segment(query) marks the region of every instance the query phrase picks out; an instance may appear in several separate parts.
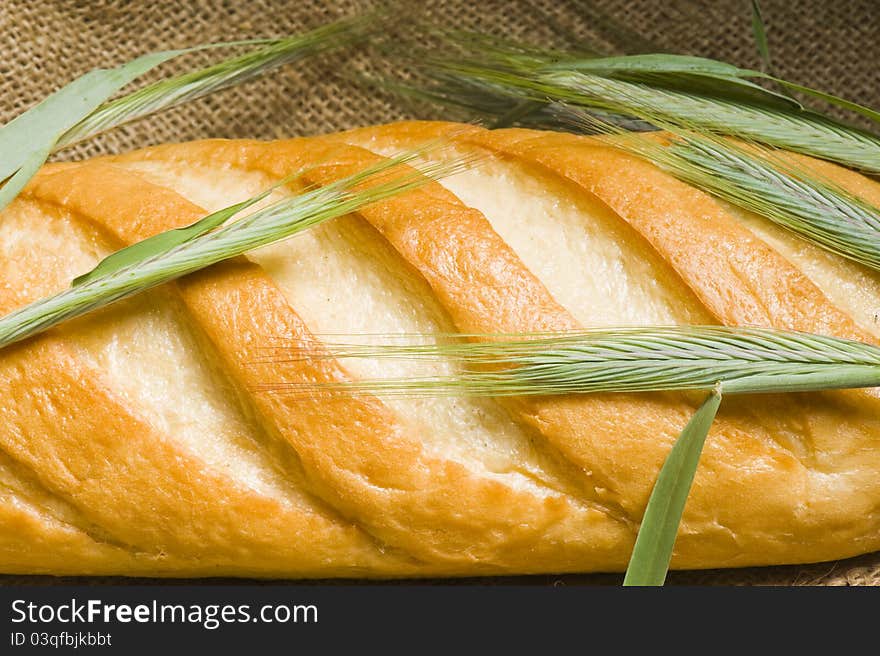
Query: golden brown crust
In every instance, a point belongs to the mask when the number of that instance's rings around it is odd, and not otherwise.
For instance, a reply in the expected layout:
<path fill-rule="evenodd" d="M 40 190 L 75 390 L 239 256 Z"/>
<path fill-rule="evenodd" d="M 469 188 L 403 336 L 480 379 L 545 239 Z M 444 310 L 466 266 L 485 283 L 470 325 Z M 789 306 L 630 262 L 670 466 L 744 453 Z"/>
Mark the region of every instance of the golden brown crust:
<path fill-rule="evenodd" d="M 389 139 L 402 148 L 443 135 L 537 164 L 589 188 L 642 233 L 716 317 L 728 325 L 765 325 L 869 339 L 847 315 L 834 306 L 800 271 L 737 224 L 708 196 L 594 139 L 523 130 L 469 131 L 462 135 L 455 124 L 417 123 L 344 133 L 341 138 L 367 144 Z M 813 437 L 812 451 L 832 447 L 820 441 L 825 430 L 812 428 L 845 422 L 855 442 L 850 449 L 869 448 L 872 438 L 864 426 L 876 410 L 876 399 L 859 395 L 860 411 L 854 417 L 843 393 L 742 401 L 728 400 L 713 428 L 685 517 L 685 530 L 677 548 L 676 565 L 705 566 L 699 557 L 691 561 L 685 543 L 692 532 L 705 549 L 707 532 L 715 533 L 716 549 L 732 562 L 765 562 L 771 549 L 790 550 L 784 543 L 768 544 L 781 516 L 791 524 L 816 522 L 816 516 L 797 512 L 806 504 L 817 503 L 826 493 L 820 473 L 811 477 L 810 462 L 786 449 L 783 436 L 794 429 Z M 655 472 L 693 407 L 666 395 L 614 395 L 574 399 L 522 400 L 514 404 L 519 415 L 586 471 L 608 501 L 636 516 L 647 500 L 653 477 L 632 475 L 632 471 Z M 459 325 L 463 331 L 493 331 L 494 314 L 489 307 L 478 324 Z M 797 547 L 799 553 L 814 552 L 814 559 L 828 558 L 827 540 Z M 822 512 L 824 522 L 846 511 L 827 506 Z M 819 526 L 799 525 L 796 535 L 814 531 L 818 539 Z M 824 401 L 829 396 L 841 399 L 840 409 Z M 530 307 L 520 315 L 531 318 L 540 308 Z M 857 523 L 862 523 L 860 504 L 851 517 Z M 528 330 L 526 319 L 508 331 Z M 753 498 L 752 490 L 762 490 L 764 499 Z M 497 270 L 486 261 L 483 269 Z M 811 310 L 802 313 L 799 303 Z"/>
<path fill-rule="evenodd" d="M 377 397 L 284 393 L 284 385 L 350 379 L 354 374 L 333 359 L 266 358 L 269 345 L 318 340 L 283 287 L 256 264 L 241 257 L 185 278 L 149 302 L 180 304 L 180 321 L 197 335 L 196 348 L 224 391 L 221 401 L 248 418 L 247 448 L 277 469 L 278 488 L 260 489 L 235 468 L 222 472 L 203 450 L 226 437 L 209 435 L 195 446 L 151 421 L 139 399 L 119 392 L 85 335 L 114 330 L 118 315 L 99 313 L 0 353 L 3 425 L 0 431 L 0 491 L 16 502 L 0 514 L 0 569 L 7 572 L 102 573 L 181 575 L 383 576 L 621 570 L 625 565 L 656 471 L 698 399 L 685 395 L 600 395 L 578 398 L 509 400 L 503 404 L 540 463 L 497 466 L 429 446 L 421 423 Z M 595 139 L 520 130 L 494 131 L 440 123 L 402 123 L 324 137 L 277 142 L 211 141 L 158 147 L 74 166 L 48 167 L 1 217 L 43 216 L 47 226 L 68 222 L 87 241 L 109 250 L 197 219 L 205 210 L 183 197 L 201 183 L 175 180 L 176 172 L 198 169 L 232 184 L 250 174 L 273 180 L 309 165 L 304 183 L 327 184 L 375 162 L 389 146 L 406 148 L 447 133 L 459 149 L 490 152 L 552 193 L 574 198 L 599 221 L 615 225 L 631 256 L 651 261 L 659 285 L 672 289 L 692 317 L 713 317 L 720 323 L 770 325 L 872 340 L 798 268 L 742 225 L 716 201 Z M 728 399 L 708 441 L 672 564 L 677 567 L 711 567 L 810 561 L 842 557 L 880 548 L 880 455 L 876 397 L 857 392 Z M 567 329 L 581 325 L 480 212 L 434 182 L 416 191 L 366 208 L 355 219 L 373 227 L 358 238 L 386 241 L 407 276 L 417 276 L 458 330 L 473 332 Z M 26 271 L 10 266 L 0 302 L 6 310 L 65 285 L 65 273 L 49 252 L 33 255 L 55 277 L 33 286 Z M 849 172 L 839 178 L 856 193 L 875 194 L 872 184 Z"/>
<path fill-rule="evenodd" d="M 602 513 L 555 494 L 542 497 L 518 492 L 491 479 L 475 476 L 457 463 L 428 458 L 404 426 L 378 400 L 359 397 L 306 397 L 267 392 L 253 394 L 260 382 L 275 379 L 289 383 L 339 380 L 345 373 L 331 359 L 308 362 L 266 362 L 259 339 L 269 334 L 295 341 L 313 339 L 269 279 L 254 265 L 228 264 L 182 282 L 180 291 L 195 323 L 206 332 L 232 377 L 249 394 L 263 422 L 292 446 L 306 472 L 302 485 L 386 544 L 433 564 L 451 564 L 450 572 L 530 571 L 533 562 L 550 563 L 552 568 L 571 568 L 571 556 L 548 541 L 561 523 L 577 530 L 601 519 Z M 127 241 L 193 221 L 198 212 L 162 188 L 143 193 L 143 182 L 118 168 L 97 164 L 64 176 L 45 176 L 32 186 L 34 196 L 62 205 Z M 317 154 L 315 144 L 294 141 L 268 148 L 261 144 L 201 144 L 200 159 L 209 160 L 208 149 L 221 162 L 237 157 L 240 166 L 270 166 L 277 177 L 302 165 L 305 152 L 326 164 L 309 172 L 308 181 L 327 181 L 361 169 L 378 158 L 362 150 L 335 146 L 337 163 L 331 164 L 330 153 Z M 125 214 L 134 218 L 131 227 L 118 219 Z M 93 191 L 105 185 L 107 194 Z"/>

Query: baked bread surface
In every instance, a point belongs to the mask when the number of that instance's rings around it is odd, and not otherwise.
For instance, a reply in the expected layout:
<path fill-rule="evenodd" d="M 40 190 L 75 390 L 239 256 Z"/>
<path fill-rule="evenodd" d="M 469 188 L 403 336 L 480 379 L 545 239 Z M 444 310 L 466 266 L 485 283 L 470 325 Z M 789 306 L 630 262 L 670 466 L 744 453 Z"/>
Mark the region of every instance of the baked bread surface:
<path fill-rule="evenodd" d="M 880 275 L 792 237 L 759 217 L 738 211 L 597 139 L 517 129 L 492 131 L 446 123 L 412 122 L 277 142 L 215 140 L 162 146 L 83 163 L 48 165 L 0 218 L 0 311 L 5 312 L 63 288 L 111 251 L 249 197 L 294 170 L 310 166 L 306 177 L 275 193 L 278 197 L 306 184 L 327 184 L 397 152 L 445 135 L 453 146 L 431 156 L 482 153 L 480 166 L 104 309 L 0 352 L 0 572 L 185 576 L 384 577 L 624 570 L 658 468 L 701 397 L 689 394 L 629 394 L 507 399 L 382 397 L 289 393 L 292 384 L 450 372 L 453 364 L 294 358 L 297 344 L 317 344 L 325 336 L 407 332 L 521 332 L 624 325 L 710 324 L 770 326 L 878 342 Z M 874 391 L 727 397 L 708 439 L 676 545 L 673 568 L 710 568 L 832 560 L 880 549 L 880 402 Z M 859 196 L 880 203 L 878 183 L 836 166 L 799 158 Z"/>

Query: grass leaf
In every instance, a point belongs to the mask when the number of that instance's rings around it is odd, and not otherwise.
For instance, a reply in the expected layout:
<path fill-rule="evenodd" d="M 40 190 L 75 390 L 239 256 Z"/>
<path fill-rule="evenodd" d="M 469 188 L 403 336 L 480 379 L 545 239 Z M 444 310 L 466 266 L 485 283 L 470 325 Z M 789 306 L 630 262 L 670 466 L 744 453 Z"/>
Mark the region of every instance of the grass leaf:
<path fill-rule="evenodd" d="M 707 435 L 718 410 L 722 398 L 720 390 L 714 390 L 702 404 L 679 436 L 662 467 L 646 508 L 623 583 L 624 586 L 660 586 L 664 584 L 682 516 Z"/>
<path fill-rule="evenodd" d="M 769 46 L 766 31 L 765 24 L 761 10 L 759 0 L 751 0 L 752 12 L 752 27 L 756 45 L 764 66 L 764 72 L 769 74 L 772 70 Z"/>
<path fill-rule="evenodd" d="M 40 149 L 34 149 L 27 154 L 27 159 L 22 161 L 19 168 L 15 172 L 0 189 L 0 211 L 14 200 L 32 177 L 38 172 L 52 152 L 52 145 L 45 145 Z"/>
<path fill-rule="evenodd" d="M 210 214 L 188 226 L 159 233 L 115 252 L 104 259 L 91 271 L 72 280 L 72 286 L 78 286 L 155 256 L 160 256 L 163 252 L 181 245 L 218 227 L 240 212 L 266 198 L 277 188 L 291 181 L 294 176 L 290 176 L 255 196 L 246 200 Z"/>
<path fill-rule="evenodd" d="M 42 150 L 49 144 L 53 145 L 62 134 L 87 116 L 125 85 L 160 64 L 179 55 L 184 51 L 176 50 L 145 55 L 114 69 L 97 69 L 84 74 L 0 128 L 0 179 L 5 179 L 15 172 L 34 150 Z"/>
<path fill-rule="evenodd" d="M 880 123 L 880 112 L 846 99 L 818 90 L 802 85 L 784 80 L 779 78 L 771 78 L 776 82 L 792 90 L 800 92 L 814 97 L 839 107 L 859 114 L 875 122 Z"/>
<path fill-rule="evenodd" d="M 38 104 L 0 128 L 0 180 L 15 176 L 3 188 L 3 192 L 0 196 L 0 211 L 12 200 L 53 150 L 63 134 L 87 116 L 125 85 L 156 66 L 182 53 L 184 51 L 167 51 L 143 56 L 115 69 L 101 69 L 90 71 L 54 93 Z"/>
<path fill-rule="evenodd" d="M 693 90 L 699 81 L 699 91 L 722 97 L 742 97 L 771 106 L 803 108 L 798 102 L 790 97 L 765 88 L 751 81 L 750 78 L 766 77 L 762 72 L 737 67 L 728 63 L 702 57 L 670 54 L 645 54 L 561 61 L 544 67 L 541 72 L 557 71 L 586 73 L 623 80 L 646 83 L 671 89 Z"/>

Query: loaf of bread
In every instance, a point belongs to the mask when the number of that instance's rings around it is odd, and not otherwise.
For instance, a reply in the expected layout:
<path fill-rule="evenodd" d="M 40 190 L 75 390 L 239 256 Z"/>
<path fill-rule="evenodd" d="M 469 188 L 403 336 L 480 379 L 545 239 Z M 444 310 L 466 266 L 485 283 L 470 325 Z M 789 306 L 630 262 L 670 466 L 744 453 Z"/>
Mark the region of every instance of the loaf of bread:
<path fill-rule="evenodd" d="M 275 195 L 295 193 L 297 185 L 328 183 L 389 155 L 447 134 L 453 146 L 430 156 L 483 153 L 478 167 L 124 301 L 0 352 L 0 572 L 150 576 L 390 577 L 624 570 L 653 484 L 667 452 L 701 398 L 687 394 L 621 394 L 491 399 L 285 393 L 287 385 L 449 371 L 451 363 L 290 358 L 294 343 L 333 333 L 525 332 L 589 327 L 676 324 L 754 325 L 807 331 L 876 342 L 880 336 L 880 275 L 802 241 L 756 216 L 741 212 L 594 138 L 516 129 L 491 131 L 445 123 L 412 122 L 271 143 L 217 140 L 167 145 L 83 163 L 48 165 L 0 216 L 0 313 L 58 291 L 111 251 L 253 195 L 304 164 L 315 168 Z M 673 568 L 708 568 L 820 561 L 880 550 L 880 399 L 870 390 L 728 397 L 710 433 L 676 544 Z M 801 159 L 857 195 L 880 204 L 880 184 L 838 166 Z"/>

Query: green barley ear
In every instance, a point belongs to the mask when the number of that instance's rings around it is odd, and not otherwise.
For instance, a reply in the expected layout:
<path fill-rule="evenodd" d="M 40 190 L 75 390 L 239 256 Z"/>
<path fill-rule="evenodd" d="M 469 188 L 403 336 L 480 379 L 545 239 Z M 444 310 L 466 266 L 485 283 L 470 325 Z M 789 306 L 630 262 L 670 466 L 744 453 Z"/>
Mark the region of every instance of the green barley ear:
<path fill-rule="evenodd" d="M 397 394 L 421 396 L 471 395 L 491 397 L 684 390 L 709 390 L 709 395 L 679 436 L 662 467 L 650 497 L 624 579 L 624 586 L 658 586 L 664 584 L 679 526 L 708 432 L 720 405 L 722 392 L 730 394 L 803 391 L 880 386 L 880 347 L 851 340 L 768 329 L 684 326 L 520 334 L 418 335 L 374 336 L 374 344 L 325 343 L 319 340 L 287 345 L 282 358 L 309 358 L 440 359 L 454 365 L 454 374 L 427 378 L 376 379 L 324 384 L 270 386 L 275 392 L 312 394 L 320 390 L 341 394 Z"/>
<path fill-rule="evenodd" d="M 145 55 L 113 69 L 97 69 L 83 75 L 0 128 L 0 182 L 6 181 L 0 192 L 0 211 L 13 199 L 53 152 L 123 124 L 243 82 L 289 62 L 356 42 L 377 25 L 378 13 L 364 16 L 337 21 L 307 33 L 278 39 L 208 44 L 185 49 L 166 51 Z M 115 100 L 109 100 L 118 91 L 157 66 L 179 56 L 197 51 L 245 44 L 260 46 L 246 54 L 160 81 Z"/>
<path fill-rule="evenodd" d="M 259 47 L 243 55 L 234 57 L 157 82 L 103 105 L 63 135 L 59 141 L 58 148 L 63 148 L 123 124 L 245 82 L 284 65 L 315 55 L 355 44 L 372 34 L 384 19 L 384 13 L 375 12 L 339 20 L 302 34 L 276 39 L 250 41 Z M 238 43 L 221 44 L 200 47 L 224 47 Z"/>
<path fill-rule="evenodd" d="M 746 102 L 687 91 L 669 90 L 638 82 L 630 82 L 579 73 L 556 73 L 543 77 L 546 85 L 559 85 L 558 99 L 589 107 L 591 103 L 598 108 L 641 116 L 648 113 L 655 114 L 667 124 L 684 128 L 693 127 L 703 132 L 732 136 L 749 141 L 802 153 L 872 172 L 880 172 L 880 139 L 874 135 L 808 111 Z"/>
<path fill-rule="evenodd" d="M 402 164 L 411 163 L 441 144 L 430 144 L 390 159 L 329 185 L 283 199 L 241 218 L 231 220 L 234 215 L 265 197 L 270 189 L 246 201 L 211 214 L 188 228 L 162 233 L 110 256 L 89 273 L 76 279 L 71 287 L 53 296 L 34 302 L 0 318 L 0 348 L 42 332 L 55 325 L 224 260 L 291 236 L 330 219 L 356 211 L 368 205 L 414 189 L 432 180 L 455 173 L 474 161 L 461 158 L 411 169 L 388 179 L 389 170 Z"/>
<path fill-rule="evenodd" d="M 373 336 L 376 343 L 352 344 L 333 342 L 313 344 L 293 343 L 282 349 L 284 358 L 438 359 L 456 364 L 455 372 L 444 376 L 365 379 L 326 384 L 272 385 L 279 392 L 310 394 L 318 389 L 346 394 L 374 394 L 382 396 L 479 396 L 486 397 L 693 390 L 711 391 L 720 383 L 727 394 L 805 391 L 880 386 L 880 347 L 851 340 L 780 330 L 710 326 L 685 326 L 573 331 L 559 333 L 436 335 Z"/>
<path fill-rule="evenodd" d="M 270 388 L 279 393 L 314 393 L 320 390 L 341 394 L 396 394 L 420 396 L 472 395 L 492 397 L 683 390 L 709 390 L 709 395 L 677 439 L 660 472 L 649 500 L 624 579 L 624 586 L 660 586 L 665 581 L 681 519 L 708 432 L 718 410 L 722 394 L 806 391 L 880 386 L 880 347 L 851 340 L 767 329 L 686 326 L 520 334 L 423 335 L 374 336 L 372 344 L 322 342 L 320 336 L 314 341 L 286 345 L 282 358 L 307 358 L 440 359 L 453 365 L 453 374 L 426 378 L 368 379 L 326 384 L 296 385 L 275 384 Z"/>
<path fill-rule="evenodd" d="M 419 75 L 405 85 L 437 102 L 471 110 L 483 117 L 492 115 L 498 118 L 520 103 L 536 103 L 535 108 L 520 122 L 535 126 L 553 125 L 541 108 L 553 102 L 565 102 L 592 112 L 637 118 L 648 110 L 670 124 L 695 126 L 698 130 L 733 136 L 819 157 L 871 172 L 880 172 L 880 137 L 804 108 L 787 95 L 763 88 L 754 81 L 767 78 L 784 87 L 813 95 L 880 123 L 880 114 L 869 108 L 755 71 L 705 58 L 660 54 L 607 57 L 545 53 L 516 45 L 486 46 L 477 38 L 468 39 L 447 35 L 434 52 L 420 53 L 412 57 Z"/>
<path fill-rule="evenodd" d="M 619 149 L 646 159 L 679 179 L 748 211 L 758 214 L 827 250 L 880 271 L 880 209 L 850 193 L 825 177 L 775 150 L 754 144 L 740 143 L 691 128 L 679 128 L 647 113 L 641 115 L 669 133 L 669 139 L 649 139 L 626 132 L 575 107 L 560 108 L 559 120 L 583 131 L 615 136 L 606 143 Z"/>

